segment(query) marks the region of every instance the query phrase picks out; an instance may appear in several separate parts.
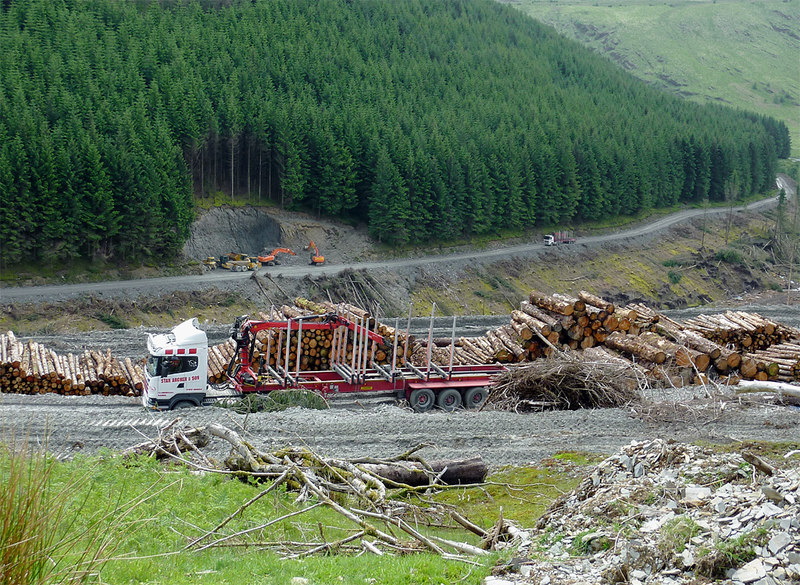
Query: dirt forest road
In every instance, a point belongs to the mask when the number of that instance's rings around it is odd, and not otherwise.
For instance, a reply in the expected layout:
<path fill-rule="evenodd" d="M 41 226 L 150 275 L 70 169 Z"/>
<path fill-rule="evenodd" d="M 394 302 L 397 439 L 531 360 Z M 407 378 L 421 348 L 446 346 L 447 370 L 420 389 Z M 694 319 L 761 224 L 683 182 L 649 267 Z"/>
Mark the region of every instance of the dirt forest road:
<path fill-rule="evenodd" d="M 417 413 L 391 404 L 365 404 L 333 398 L 330 410 L 321 411 L 297 408 L 277 413 L 237 414 L 223 408 L 209 407 L 167 412 L 146 411 L 137 399 L 118 397 L 66 397 L 52 394 L 33 396 L 0 394 L 0 423 L 8 434 L 47 444 L 50 451 L 65 459 L 79 453 L 96 453 L 100 448 L 123 449 L 158 436 L 158 431 L 180 415 L 183 425 L 198 426 L 215 422 L 247 434 L 249 440 L 261 449 L 276 449 L 288 445 L 307 446 L 322 454 L 344 458 L 395 456 L 423 442 L 429 446 L 420 453 L 428 460 L 455 459 L 479 455 L 492 467 L 536 463 L 561 451 L 585 451 L 609 455 L 633 441 L 657 438 L 722 443 L 751 440 L 796 441 L 800 433 L 800 410 L 763 403 L 743 404 L 732 394 L 710 402 L 702 389 L 652 390 L 649 401 L 624 408 L 546 412 L 526 414 L 496 411 L 469 411 Z M 228 453 L 225 445 L 214 444 L 205 452 L 220 459 Z"/>
<path fill-rule="evenodd" d="M 198 275 L 62 285 L 54 285 L 0 288 L 0 303 L 17 303 L 56 302 L 89 294 L 94 294 L 106 297 L 162 294 L 176 290 L 195 290 L 225 285 L 250 278 L 250 272 L 239 273 L 217 270 Z M 283 266 L 269 268 L 270 277 L 301 278 L 311 273 L 316 276 L 337 274 L 347 269 L 394 271 L 405 269 L 417 269 L 432 265 L 446 263 L 452 266 L 464 266 L 490 262 L 511 257 L 528 257 L 536 255 L 546 250 L 542 243 L 528 243 L 471 252 L 377 261 L 328 264 L 311 268 L 307 266 Z M 731 208 L 710 208 L 706 209 L 687 209 L 632 228 L 608 234 L 581 238 L 576 245 L 587 247 L 596 246 L 623 240 L 627 242 L 640 239 L 644 242 L 659 232 L 679 223 L 702 216 L 729 213 Z M 732 211 L 756 210 L 777 204 L 777 197 L 773 197 L 736 208 Z M 791 196 L 796 185 L 789 177 L 779 176 L 776 183 Z"/>

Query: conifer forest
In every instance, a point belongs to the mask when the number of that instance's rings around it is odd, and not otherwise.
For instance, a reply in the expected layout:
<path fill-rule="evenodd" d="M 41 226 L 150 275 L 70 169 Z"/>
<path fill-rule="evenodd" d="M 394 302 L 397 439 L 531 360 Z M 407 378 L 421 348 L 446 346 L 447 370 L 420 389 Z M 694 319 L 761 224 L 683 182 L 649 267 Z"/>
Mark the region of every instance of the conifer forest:
<path fill-rule="evenodd" d="M 1 0 L 0 5 L 0 249 L 2 267 L 26 261 L 55 262 L 100 258 L 131 259 L 177 253 L 188 236 L 198 198 L 214 193 L 365 223 L 376 241 L 398 245 L 610 218 L 682 203 L 734 201 L 771 189 L 778 159 L 790 154 L 786 124 L 760 115 L 716 105 L 698 105 L 650 87 L 603 58 L 510 7 L 488 0 L 161 0 Z"/>

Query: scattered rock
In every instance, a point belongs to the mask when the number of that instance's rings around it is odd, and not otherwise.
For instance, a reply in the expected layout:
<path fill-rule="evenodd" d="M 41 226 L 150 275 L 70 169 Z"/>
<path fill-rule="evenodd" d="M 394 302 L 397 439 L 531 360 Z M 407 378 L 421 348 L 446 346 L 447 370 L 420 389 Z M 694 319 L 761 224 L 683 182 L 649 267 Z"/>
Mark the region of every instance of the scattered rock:
<path fill-rule="evenodd" d="M 531 556 L 524 574 L 505 575 L 516 583 L 560 585 L 628 583 L 646 585 L 687 585 L 709 580 L 727 585 L 782 585 L 797 582 L 800 572 L 800 465 L 776 470 L 774 475 L 742 473 L 747 462 L 737 453 L 720 453 L 697 446 L 657 440 L 630 444 L 591 470 L 576 489 L 561 498 L 542 516 L 529 540 L 531 544 L 519 553 Z"/>

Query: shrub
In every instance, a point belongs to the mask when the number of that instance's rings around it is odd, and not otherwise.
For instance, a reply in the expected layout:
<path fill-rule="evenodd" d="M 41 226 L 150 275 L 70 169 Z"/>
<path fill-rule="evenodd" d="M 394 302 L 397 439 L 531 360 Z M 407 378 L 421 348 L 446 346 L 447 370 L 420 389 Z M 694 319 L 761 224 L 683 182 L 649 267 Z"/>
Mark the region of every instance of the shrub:
<path fill-rule="evenodd" d="M 688 516 L 681 515 L 673 518 L 665 523 L 661 531 L 661 535 L 658 545 L 658 551 L 662 557 L 670 557 L 683 551 L 690 540 L 702 531 L 700 526 Z"/>
<path fill-rule="evenodd" d="M 719 541 L 713 550 L 702 550 L 697 565 L 697 573 L 702 576 L 713 578 L 720 578 L 725 576 L 728 569 L 738 567 L 752 560 L 757 556 L 753 547 L 765 545 L 768 540 L 767 531 L 763 528 L 743 534 L 735 539 Z"/>
<path fill-rule="evenodd" d="M 716 260 L 725 262 L 731 264 L 742 264 L 744 260 L 740 252 L 729 248 L 720 250 L 716 253 L 715 258 Z"/>
<path fill-rule="evenodd" d="M 96 318 L 107 325 L 113 329 L 129 329 L 129 324 L 122 319 L 112 314 L 101 313 L 96 316 Z"/>
<path fill-rule="evenodd" d="M 673 271 L 672 270 L 668 272 L 668 277 L 671 283 L 674 284 L 678 284 L 681 280 L 682 276 L 679 272 Z"/>
<path fill-rule="evenodd" d="M 218 403 L 219 406 L 233 410 L 238 413 L 243 414 L 258 412 L 272 412 L 281 411 L 293 407 L 298 407 L 321 410 L 329 408 L 324 398 L 315 392 L 307 390 L 277 390 L 266 394 L 248 394 L 240 400 L 230 404 Z"/>

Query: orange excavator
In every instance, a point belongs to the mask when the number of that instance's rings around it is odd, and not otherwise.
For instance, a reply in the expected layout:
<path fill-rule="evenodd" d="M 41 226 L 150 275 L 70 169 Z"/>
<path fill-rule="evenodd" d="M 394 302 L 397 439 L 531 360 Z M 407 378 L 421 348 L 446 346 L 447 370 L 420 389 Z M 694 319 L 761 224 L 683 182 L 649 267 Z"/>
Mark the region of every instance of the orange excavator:
<path fill-rule="evenodd" d="M 325 261 L 325 257 L 320 254 L 318 249 L 316 245 L 312 240 L 308 245 L 304 247 L 304 250 L 311 250 L 310 263 L 312 265 L 322 265 Z"/>
<path fill-rule="evenodd" d="M 293 256 L 297 254 L 288 248 L 276 248 L 268 254 L 264 256 L 258 256 L 257 258 L 259 263 L 263 266 L 271 266 L 276 264 L 280 264 L 280 261 L 276 259 L 277 254 L 282 253 L 289 254 Z"/>

